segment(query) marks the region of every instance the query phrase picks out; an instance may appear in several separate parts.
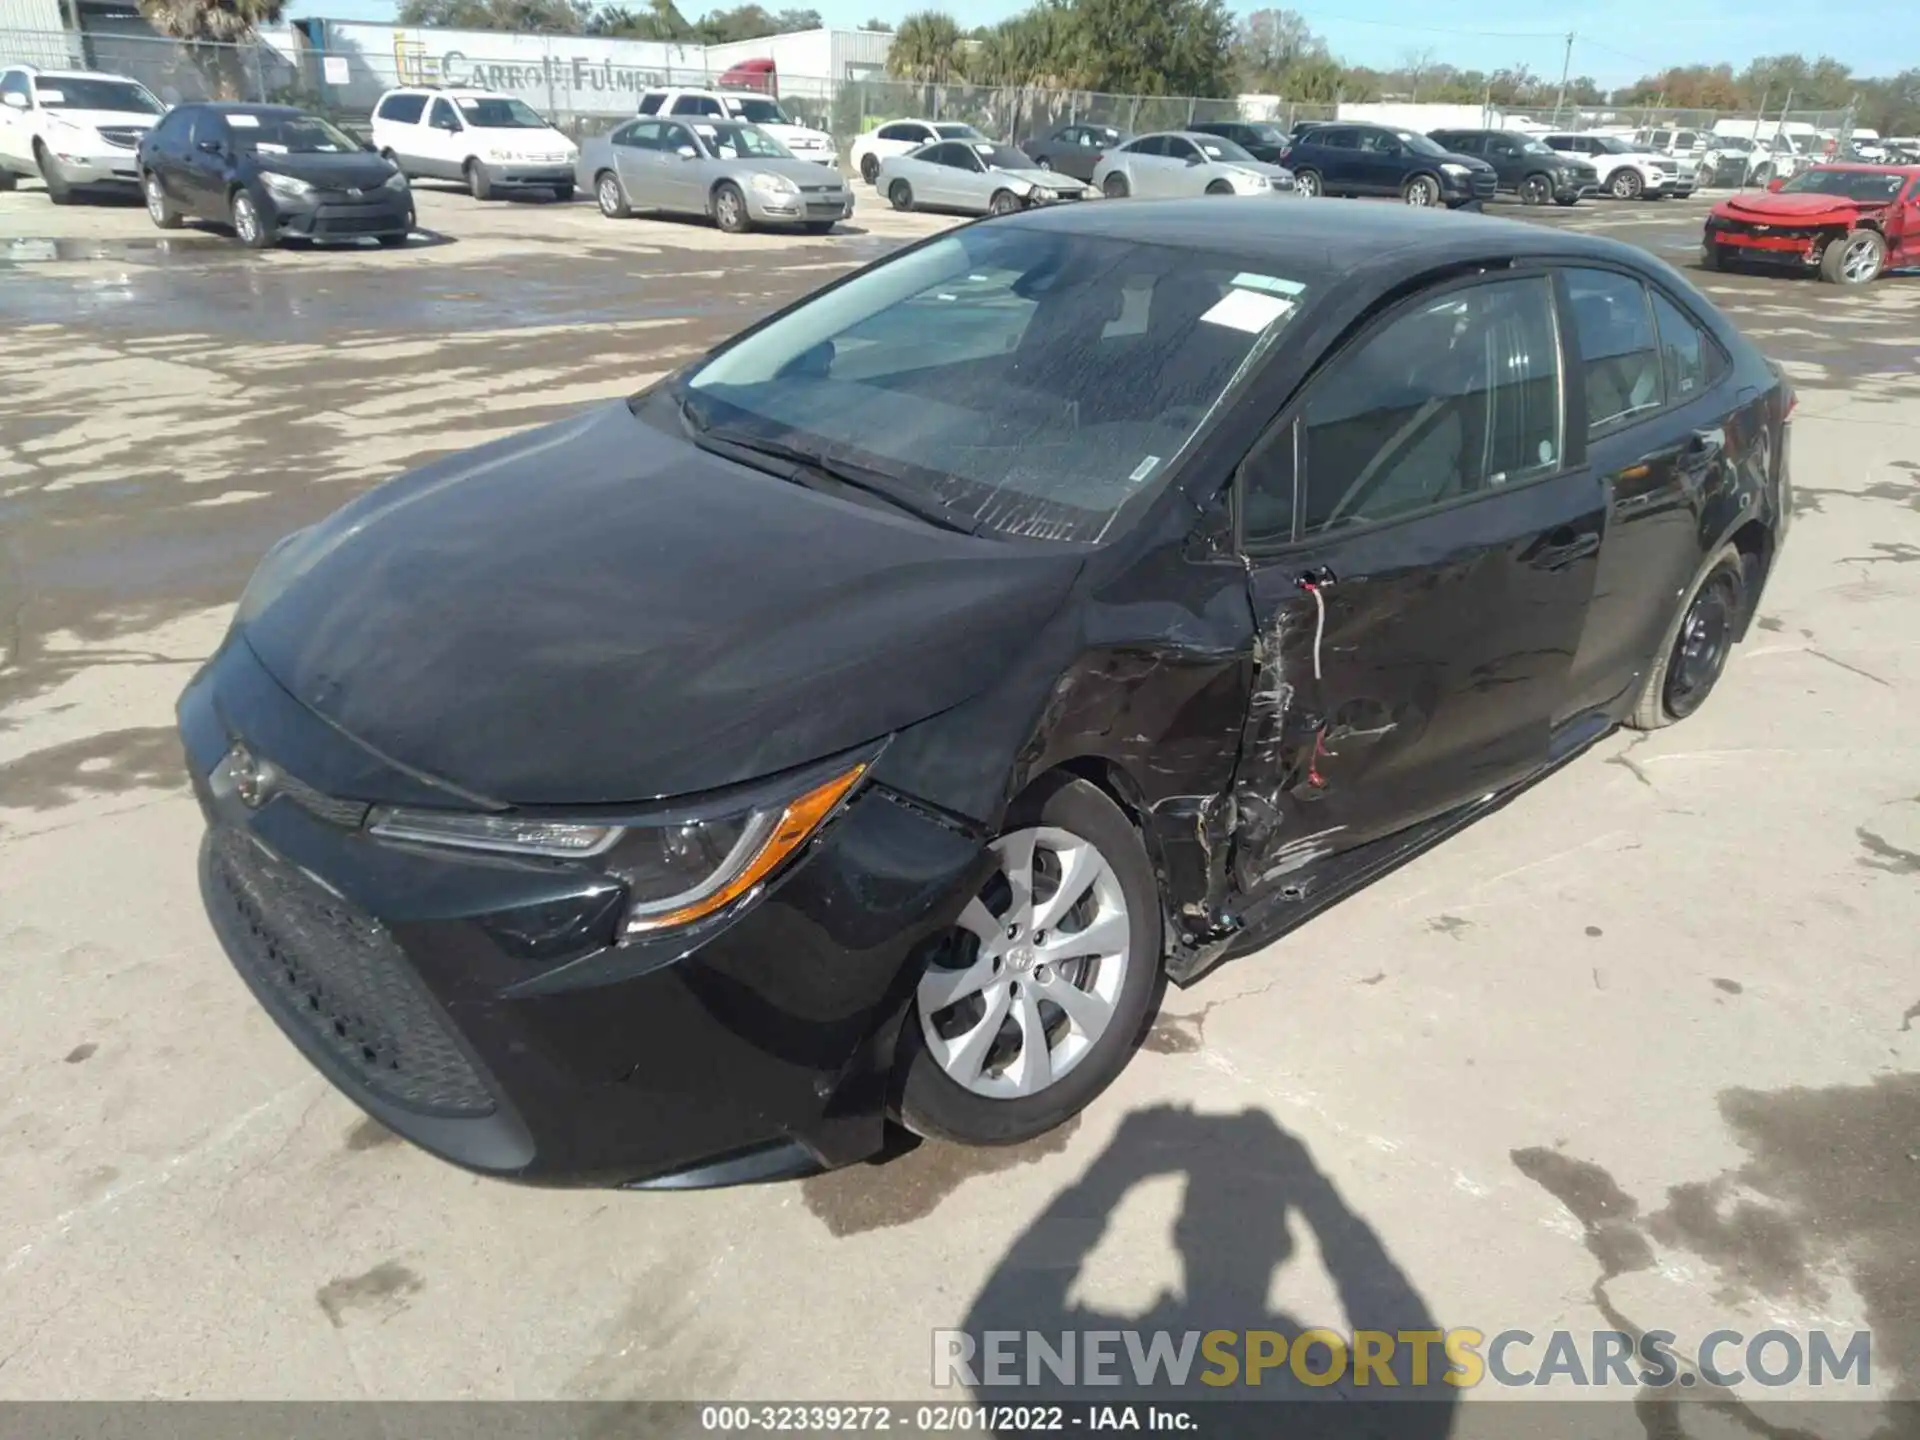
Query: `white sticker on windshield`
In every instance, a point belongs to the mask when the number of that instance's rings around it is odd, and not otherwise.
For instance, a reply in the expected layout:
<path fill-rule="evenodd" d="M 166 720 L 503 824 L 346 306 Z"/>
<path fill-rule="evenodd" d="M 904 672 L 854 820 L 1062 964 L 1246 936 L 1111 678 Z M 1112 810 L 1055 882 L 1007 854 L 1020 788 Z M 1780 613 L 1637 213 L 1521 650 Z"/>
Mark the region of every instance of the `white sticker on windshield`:
<path fill-rule="evenodd" d="M 1160 462 L 1160 457 L 1153 455 L 1146 456 L 1129 476 L 1129 482 L 1136 485 L 1145 481 L 1153 472 Z"/>
<path fill-rule="evenodd" d="M 1295 307 L 1292 300 L 1243 288 L 1234 288 L 1199 318 L 1204 322 L 1221 325 L 1257 335 Z"/>
<path fill-rule="evenodd" d="M 693 128 L 697 134 L 707 137 L 711 137 L 717 134 L 716 128 L 710 124 L 694 123 Z"/>
<path fill-rule="evenodd" d="M 1300 282 L 1251 272 L 1243 272 L 1233 276 L 1232 285 L 1268 291 L 1281 295 L 1296 296 L 1302 293 L 1305 287 Z"/>
<path fill-rule="evenodd" d="M 243 113 L 230 113 L 226 116 L 229 126 L 237 128 L 259 128 L 259 120 L 257 116 Z"/>
<path fill-rule="evenodd" d="M 64 103 L 66 99 L 65 93 L 60 90 L 42 87 L 36 92 L 42 105 L 58 105 Z"/>
<path fill-rule="evenodd" d="M 256 147 L 257 153 L 281 155 L 288 153 L 287 145 L 271 142 L 259 142 Z"/>

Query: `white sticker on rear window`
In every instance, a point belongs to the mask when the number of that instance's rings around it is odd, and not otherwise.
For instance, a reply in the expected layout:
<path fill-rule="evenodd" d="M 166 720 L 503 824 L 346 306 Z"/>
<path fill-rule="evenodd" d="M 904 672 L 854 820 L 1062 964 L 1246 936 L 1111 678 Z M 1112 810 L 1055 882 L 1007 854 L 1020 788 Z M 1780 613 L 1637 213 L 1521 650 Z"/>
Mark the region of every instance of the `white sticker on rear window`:
<path fill-rule="evenodd" d="M 1251 272 L 1243 272 L 1233 276 L 1232 285 L 1268 291 L 1281 295 L 1296 296 L 1302 293 L 1305 287 L 1300 282 Z"/>
<path fill-rule="evenodd" d="M 241 113 L 229 113 L 226 117 L 229 126 L 237 128 L 258 128 L 259 124 L 258 116 Z"/>
<path fill-rule="evenodd" d="M 1257 334 L 1295 308 L 1292 300 L 1244 288 L 1234 288 L 1200 317 L 1202 321 Z"/>

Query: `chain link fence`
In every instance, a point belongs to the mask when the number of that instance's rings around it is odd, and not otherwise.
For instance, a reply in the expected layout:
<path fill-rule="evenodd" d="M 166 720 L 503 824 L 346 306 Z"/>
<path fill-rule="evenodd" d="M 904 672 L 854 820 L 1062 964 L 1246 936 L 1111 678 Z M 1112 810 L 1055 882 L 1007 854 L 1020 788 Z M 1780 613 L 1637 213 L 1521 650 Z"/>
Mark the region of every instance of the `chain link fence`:
<path fill-rule="evenodd" d="M 435 57 L 420 40 L 396 37 L 392 52 L 358 49 L 325 53 L 292 28 L 246 44 L 195 44 L 157 37 L 142 19 L 101 17 L 90 21 L 85 32 L 0 30 L 0 65 L 24 62 L 47 68 L 87 67 L 135 77 L 169 104 L 214 99 L 302 105 L 364 135 L 380 94 L 399 85 L 469 85 L 520 97 L 577 140 L 605 132 L 634 114 L 648 88 L 712 86 L 720 76 L 710 69 L 586 60 L 561 53 L 562 36 L 508 58 L 443 49 Z M 1220 121 L 1269 123 L 1287 131 L 1302 121 L 1338 119 L 1340 106 L 1252 95 L 1229 98 L 1132 95 L 1044 88 L 796 76 L 781 74 L 778 100 L 792 120 L 832 134 L 844 158 L 856 137 L 894 119 L 919 118 L 964 122 L 1016 145 L 1026 145 L 1067 124 L 1101 124 L 1132 134 Z M 1745 116 L 1661 106 L 1484 107 L 1487 128 L 1606 133 L 1697 161 L 1704 185 L 1756 185 L 1823 159 L 1858 155 L 1850 112 L 1781 108 Z"/>

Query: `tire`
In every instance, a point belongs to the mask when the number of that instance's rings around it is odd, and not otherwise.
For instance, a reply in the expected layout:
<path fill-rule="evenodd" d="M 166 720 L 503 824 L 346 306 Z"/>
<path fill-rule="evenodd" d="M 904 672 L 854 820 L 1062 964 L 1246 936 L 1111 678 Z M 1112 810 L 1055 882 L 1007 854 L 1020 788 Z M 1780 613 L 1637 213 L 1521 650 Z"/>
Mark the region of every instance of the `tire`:
<path fill-rule="evenodd" d="M 406 234 L 384 234 L 376 237 L 378 245 L 383 248 L 394 249 L 403 247 L 410 241 L 410 236 Z"/>
<path fill-rule="evenodd" d="M 989 215 L 1002 216 L 1013 213 L 1020 208 L 1020 201 L 1009 191 L 1003 189 L 997 191 L 991 196 L 988 209 Z"/>
<path fill-rule="evenodd" d="M 1773 168 L 1771 164 L 1761 164 L 1752 171 L 1749 177 L 1751 183 L 1764 186 L 1773 176 Z"/>
<path fill-rule="evenodd" d="M 1214 181 L 1206 187 L 1205 194 L 1211 196 L 1230 195 L 1234 192 L 1232 187 L 1227 181 Z"/>
<path fill-rule="evenodd" d="M 1735 545 L 1724 545 L 1691 590 L 1663 636 L 1661 651 L 1648 675 L 1629 725 L 1642 732 L 1662 728 L 1695 713 L 1706 700 L 1720 677 L 1748 604 L 1748 577 L 1743 558 Z M 1684 657 L 1689 663 L 1676 666 Z"/>
<path fill-rule="evenodd" d="M 1723 272 L 1727 267 L 1725 247 L 1710 241 L 1703 243 L 1701 255 L 1701 267 L 1708 272 Z"/>
<path fill-rule="evenodd" d="M 741 234 L 751 230 L 751 222 L 743 195 L 738 186 L 729 181 L 724 181 L 714 188 L 711 199 L 711 211 L 717 227 L 728 234 Z"/>
<path fill-rule="evenodd" d="M 1308 168 L 1295 171 L 1296 190 L 1302 195 L 1311 198 L 1324 196 L 1324 184 L 1318 171 Z"/>
<path fill-rule="evenodd" d="M 1845 235 L 1829 241 L 1822 255 L 1819 268 L 1822 278 L 1828 282 L 1850 287 L 1871 284 L 1885 269 L 1887 250 L 1885 239 L 1879 232 L 1869 229 L 1855 229 Z"/>
<path fill-rule="evenodd" d="M 18 181 L 13 171 L 3 163 L 0 163 L 0 193 L 12 192 L 16 187 Z"/>
<path fill-rule="evenodd" d="M 1109 199 L 1124 199 L 1130 195 L 1130 185 L 1126 177 L 1122 174 L 1115 172 L 1108 175 L 1102 185 L 1102 194 Z"/>
<path fill-rule="evenodd" d="M 166 196 L 157 176 L 150 171 L 143 176 L 142 184 L 143 196 L 150 219 L 158 229 L 175 231 L 181 227 L 183 218 Z"/>
<path fill-rule="evenodd" d="M 389 147 L 378 152 L 381 157 L 404 173 L 404 169 L 397 155 Z"/>
<path fill-rule="evenodd" d="M 1582 197 L 1576 195 L 1567 197 L 1555 197 L 1555 202 L 1558 206 L 1570 208 L 1577 205 Z"/>
<path fill-rule="evenodd" d="M 576 191 L 575 185 L 569 183 L 554 186 L 552 190 L 552 197 L 555 202 L 562 203 L 570 203 L 574 198 Z"/>
<path fill-rule="evenodd" d="M 616 174 L 612 171 L 602 171 L 595 178 L 595 197 L 602 214 L 611 219 L 621 219 L 630 218 L 633 212 Z"/>
<path fill-rule="evenodd" d="M 879 161 L 871 152 L 862 157 L 859 166 L 860 176 L 870 186 L 876 185 L 879 169 Z"/>
<path fill-rule="evenodd" d="M 902 178 L 894 181 L 889 188 L 888 193 L 889 202 L 896 211 L 908 212 L 913 210 L 915 202 L 910 184 Z"/>
<path fill-rule="evenodd" d="M 485 165 L 476 159 L 469 159 L 463 167 L 463 172 L 471 197 L 477 201 L 487 201 L 495 198 L 495 191 Z"/>
<path fill-rule="evenodd" d="M 1039 169 L 1051 172 L 1054 168 L 1053 164 L 1049 156 L 1043 155 L 1036 159 L 1036 163 Z"/>
<path fill-rule="evenodd" d="M 833 230 L 837 222 L 831 221 L 813 221 L 802 224 L 802 230 L 809 235 L 822 236 L 830 234 Z"/>
<path fill-rule="evenodd" d="M 1530 206 L 1544 206 L 1554 198 L 1552 179 L 1544 173 L 1536 173 L 1524 177 L 1519 188 L 1520 197 L 1523 204 Z"/>
<path fill-rule="evenodd" d="M 1623 165 L 1615 170 L 1607 183 L 1608 193 L 1618 200 L 1634 200 L 1640 198 L 1644 191 L 1644 180 L 1638 171 L 1627 165 Z"/>
<path fill-rule="evenodd" d="M 252 198 L 242 189 L 234 192 L 230 198 L 230 211 L 236 236 L 247 249 L 264 250 L 273 247 L 276 238 Z"/>
<path fill-rule="evenodd" d="M 45 184 L 50 202 L 57 206 L 66 206 L 74 203 L 74 192 L 61 175 L 57 164 L 42 142 L 36 140 L 33 147 L 34 158 L 41 178 Z"/>
<path fill-rule="evenodd" d="M 1405 204 L 1418 208 L 1432 208 L 1441 204 L 1442 198 L 1441 186 L 1433 176 L 1419 174 L 1410 177 L 1402 184 L 1401 197 Z"/>
<path fill-rule="evenodd" d="M 1161 979 L 1161 902 L 1153 871 L 1135 828 L 1113 801 L 1087 781 L 1061 776 L 1043 782 L 1011 808 L 996 848 L 1016 856 L 1031 841 L 1028 894 L 1040 888 L 1047 898 L 1023 907 L 1000 872 L 987 884 L 920 979 L 901 1040 L 899 1118 L 915 1133 L 975 1147 L 1015 1144 L 1052 1130 L 1088 1106 L 1124 1069 L 1146 1024 Z M 1047 961 L 1048 908 L 1058 896 L 1061 879 L 1076 872 L 1086 876 L 1069 908 L 1054 919 L 1073 922 L 1071 930 L 1051 929 L 1053 964 Z M 1097 933 L 1103 949 L 1077 956 L 1059 936 Z M 1055 999 L 1070 989 L 1079 1014 L 1073 1021 Z M 1044 1072 L 1031 1068 L 1044 1050 Z"/>

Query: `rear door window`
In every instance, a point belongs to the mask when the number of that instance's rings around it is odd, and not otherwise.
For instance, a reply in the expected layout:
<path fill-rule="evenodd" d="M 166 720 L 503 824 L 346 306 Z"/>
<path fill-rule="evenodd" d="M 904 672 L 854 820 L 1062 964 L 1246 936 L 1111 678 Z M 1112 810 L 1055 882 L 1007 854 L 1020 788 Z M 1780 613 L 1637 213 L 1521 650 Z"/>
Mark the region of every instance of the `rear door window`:
<path fill-rule="evenodd" d="M 1660 343 L 1664 384 L 1669 400 L 1676 404 L 1684 404 L 1711 389 L 1725 372 L 1727 362 L 1715 341 L 1663 294 L 1652 292 L 1653 307 Z"/>
<path fill-rule="evenodd" d="M 637 113 L 643 115 L 652 115 L 658 112 L 665 98 L 663 93 L 653 92 L 643 96 L 639 103 Z"/>
<path fill-rule="evenodd" d="M 379 107 L 378 118 L 396 123 L 417 124 L 425 111 L 426 97 L 420 95 L 397 94 L 386 97 Z"/>
<path fill-rule="evenodd" d="M 1663 407 L 1666 389 L 1647 289 L 1639 280 L 1616 272 L 1587 269 L 1568 269 L 1565 276 L 1581 356 L 1590 436 L 1600 436 L 1622 429 Z"/>

